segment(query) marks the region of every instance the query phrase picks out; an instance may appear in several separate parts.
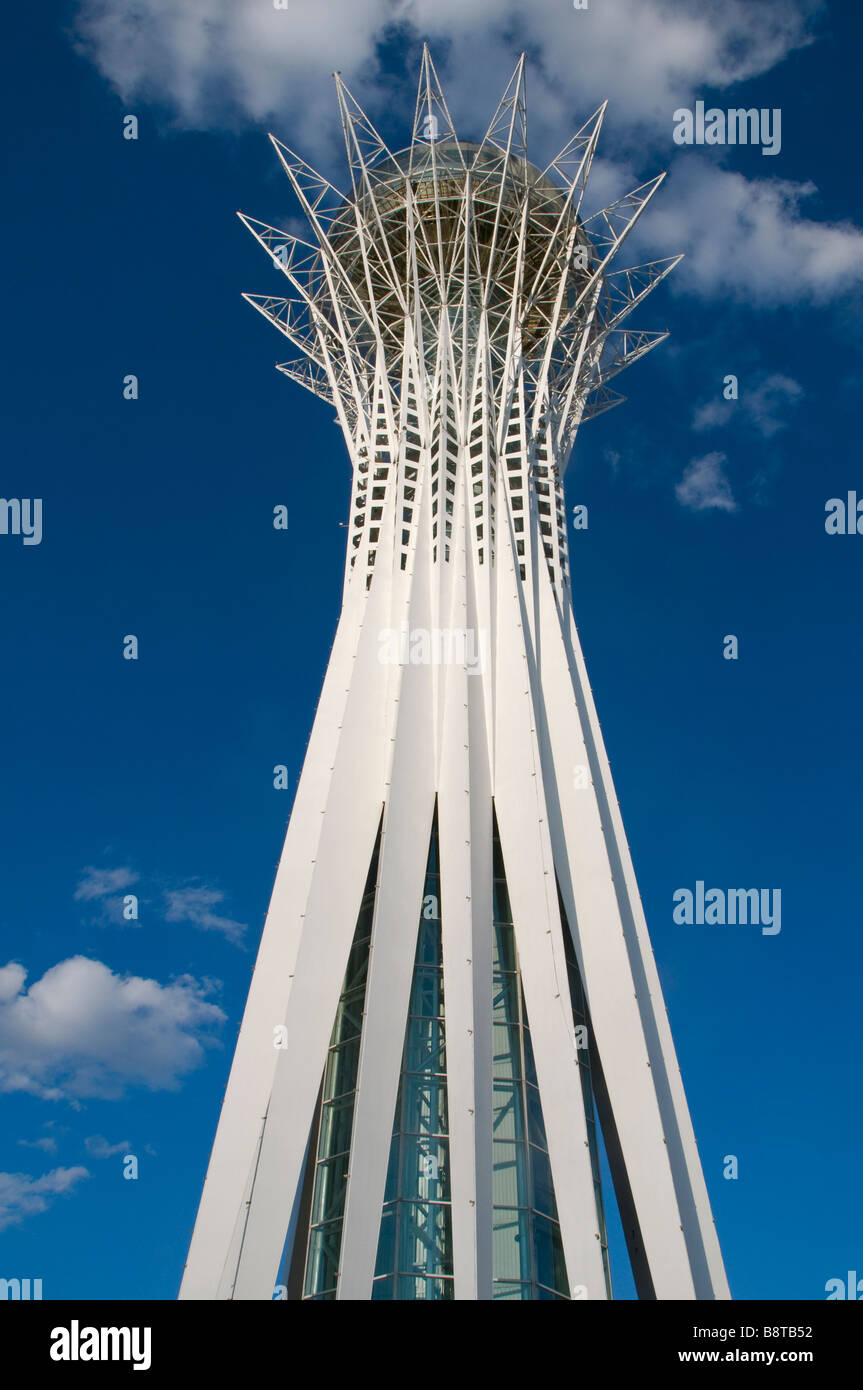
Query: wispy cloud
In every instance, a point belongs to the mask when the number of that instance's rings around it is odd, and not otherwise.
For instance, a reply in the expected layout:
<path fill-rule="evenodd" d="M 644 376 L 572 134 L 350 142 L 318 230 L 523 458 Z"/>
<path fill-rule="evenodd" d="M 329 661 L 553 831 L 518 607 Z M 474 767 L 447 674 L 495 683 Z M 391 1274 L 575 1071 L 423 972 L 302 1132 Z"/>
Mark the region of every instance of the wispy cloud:
<path fill-rule="evenodd" d="M 20 1146 L 35 1149 L 39 1149 L 51 1153 L 56 1153 L 57 1149 L 57 1140 L 51 1136 L 46 1136 L 32 1141 L 21 1139 L 17 1141 Z"/>
<path fill-rule="evenodd" d="M 137 881 L 139 875 L 126 866 L 113 869 L 98 869 L 89 867 L 84 870 L 74 894 L 75 900 L 91 901 L 100 900 L 123 890 Z"/>
<path fill-rule="evenodd" d="M 20 1173 L 0 1173 L 0 1230 L 20 1223 L 27 1217 L 47 1210 L 52 1199 L 73 1189 L 77 1183 L 89 1176 L 87 1168 L 78 1166 L 69 1168 L 57 1168 L 39 1178 Z"/>
<path fill-rule="evenodd" d="M 126 866 L 102 869 L 91 867 L 85 868 L 73 895 L 76 901 L 98 904 L 99 911 L 92 921 L 97 924 L 110 924 L 121 925 L 127 922 L 125 914 L 125 891 L 138 881 L 139 874 Z M 138 924 L 137 914 L 132 920 L 134 925 Z"/>
<path fill-rule="evenodd" d="M 603 460 L 608 466 L 613 477 L 617 477 L 620 470 L 621 458 L 621 454 L 607 446 L 603 451 Z"/>
<path fill-rule="evenodd" d="M 142 1086 L 152 1090 L 177 1088 L 182 1078 L 202 1062 L 206 1045 L 212 1045 L 212 1030 L 224 1021 L 224 1012 L 207 998 L 214 986 L 183 975 L 165 986 L 152 979 L 118 975 L 102 962 L 76 955 L 48 969 L 29 989 L 25 989 L 26 971 L 17 962 L 0 969 L 0 1091 L 22 1091 L 50 1100 L 86 1097 L 119 1098 L 129 1086 Z"/>
<path fill-rule="evenodd" d="M 788 427 L 790 421 L 787 411 L 799 402 L 804 393 L 800 383 L 779 373 L 766 376 L 752 388 L 742 387 L 738 400 L 731 401 L 718 397 L 697 407 L 693 416 L 692 427 L 695 432 L 702 432 L 726 426 L 735 419 L 740 419 L 763 438 L 770 438 Z"/>
<path fill-rule="evenodd" d="M 166 892 L 166 920 L 172 922 L 188 922 L 202 930 L 216 931 L 235 943 L 239 943 L 247 929 L 246 925 L 214 912 L 213 908 L 223 903 L 225 895 L 221 891 L 200 886 L 191 886 L 185 888 Z"/>
<path fill-rule="evenodd" d="M 101 1134 L 85 1137 L 85 1147 L 91 1156 L 98 1159 L 106 1159 L 115 1155 L 128 1153 L 130 1147 L 128 1141 L 121 1141 L 115 1144 L 110 1144 Z"/>
<path fill-rule="evenodd" d="M 723 466 L 727 461 L 725 453 L 713 452 L 690 462 L 675 489 L 676 498 L 683 507 L 692 511 L 719 510 L 729 512 L 737 511 L 737 505 Z"/>

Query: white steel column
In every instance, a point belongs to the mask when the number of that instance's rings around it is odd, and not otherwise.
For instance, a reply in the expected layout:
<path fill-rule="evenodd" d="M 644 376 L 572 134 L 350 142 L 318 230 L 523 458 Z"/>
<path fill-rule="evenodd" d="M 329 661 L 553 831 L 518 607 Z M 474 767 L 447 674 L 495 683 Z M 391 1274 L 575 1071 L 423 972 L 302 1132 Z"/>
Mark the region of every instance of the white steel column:
<path fill-rule="evenodd" d="M 524 609 L 519 601 L 515 568 L 504 539 L 498 560 L 497 699 L 496 716 L 495 803 L 520 968 L 530 1028 L 570 1287 L 585 1286 L 590 1299 L 604 1299 L 606 1294 L 579 1064 L 573 1040 L 573 1027 L 539 752 L 537 745 L 530 674 L 523 636 Z M 503 522 L 504 538 L 509 528 L 508 518 Z"/>

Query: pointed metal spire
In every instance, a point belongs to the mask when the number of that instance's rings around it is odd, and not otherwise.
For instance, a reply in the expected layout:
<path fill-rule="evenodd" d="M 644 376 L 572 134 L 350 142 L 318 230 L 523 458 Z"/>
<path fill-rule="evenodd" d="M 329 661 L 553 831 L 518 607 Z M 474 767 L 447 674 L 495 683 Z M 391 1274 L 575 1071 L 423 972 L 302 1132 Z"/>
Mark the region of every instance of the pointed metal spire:
<path fill-rule="evenodd" d="M 584 166 L 585 155 L 589 150 L 593 154 L 603 122 L 608 103 L 607 99 L 570 139 L 559 153 L 544 170 L 544 177 L 549 178 L 555 173 L 566 185 L 570 185 L 580 176 Z"/>
<path fill-rule="evenodd" d="M 603 345 L 602 352 L 596 367 L 603 384 L 632 364 L 668 338 L 669 334 L 667 330 L 646 330 L 616 329 L 603 334 Z"/>
<path fill-rule="evenodd" d="M 424 46 L 411 142 L 412 147 L 411 170 L 423 157 L 427 148 L 442 142 L 456 142 L 457 138 L 453 122 L 446 103 L 427 42 Z"/>
<path fill-rule="evenodd" d="M 480 146 L 493 145 L 504 152 L 508 160 L 514 156 L 527 160 L 527 122 L 525 92 L 525 53 L 522 52 Z"/>
<path fill-rule="evenodd" d="M 533 282 L 528 309 L 541 300 L 549 283 L 557 273 L 560 277 L 554 314 L 549 323 L 549 353 L 560 322 L 565 287 L 574 259 L 584 248 L 584 236 L 580 233 L 577 222 L 607 104 L 603 103 L 547 169 L 543 177 L 547 179 L 549 170 L 553 170 L 566 180 L 568 185 L 567 194 L 559 210 L 553 234 L 548 237 L 543 260 Z M 573 223 L 567 238 L 562 275 L 559 266 L 562 230 L 568 223 Z"/>
<path fill-rule="evenodd" d="M 607 306 L 604 316 L 607 330 L 615 329 L 666 277 L 683 259 L 683 254 L 654 261 L 637 267 L 611 272 L 605 276 L 603 285 Z"/>
<path fill-rule="evenodd" d="M 606 268 L 618 251 L 666 176 L 664 171 L 587 220 L 581 225 L 590 247 L 602 258 L 586 258 L 587 279 L 559 328 L 561 332 L 576 320 L 582 306 L 602 280 Z"/>
<path fill-rule="evenodd" d="M 512 192 L 512 158 L 518 157 L 523 163 L 516 180 L 526 187 L 526 119 L 524 74 L 526 54 L 522 53 L 496 112 L 480 146 L 480 157 L 491 146 L 503 154 L 503 169 L 486 176 L 488 183 L 496 183 L 498 187 L 494 226 L 490 243 L 483 301 L 488 303 L 492 285 L 500 270 L 499 259 L 500 234 L 503 209 Z M 520 243 L 518 251 L 519 263 L 516 273 L 521 280 L 523 247 Z"/>
<path fill-rule="evenodd" d="M 601 383 L 593 392 L 588 395 L 581 416 L 581 424 L 586 422 L 625 402 L 627 398 Z"/>
<path fill-rule="evenodd" d="M 666 177 L 664 171 L 585 220 L 583 225 L 592 244 L 599 250 L 615 252 L 638 220 L 646 207 Z"/>
<path fill-rule="evenodd" d="M 307 271 L 318 261 L 320 254 L 319 247 L 304 241 L 297 236 L 250 217 L 238 210 L 237 215 L 247 228 L 273 259 L 276 266 L 291 276 L 300 275 Z"/>
<path fill-rule="evenodd" d="M 353 96 L 337 72 L 334 77 L 346 148 L 348 162 L 355 196 L 366 183 L 368 168 L 383 160 L 392 160 L 392 153 L 365 112 Z"/>
<path fill-rule="evenodd" d="M 269 138 L 306 212 L 316 229 L 320 219 L 328 220 L 327 213 L 331 216 L 344 201 L 344 195 L 322 175 L 281 141 L 271 133 Z"/>
<path fill-rule="evenodd" d="M 296 299 L 243 293 L 242 297 L 290 340 L 296 344 L 307 357 L 323 364 L 319 354 L 319 344 L 317 332 L 309 324 L 307 303 Z"/>

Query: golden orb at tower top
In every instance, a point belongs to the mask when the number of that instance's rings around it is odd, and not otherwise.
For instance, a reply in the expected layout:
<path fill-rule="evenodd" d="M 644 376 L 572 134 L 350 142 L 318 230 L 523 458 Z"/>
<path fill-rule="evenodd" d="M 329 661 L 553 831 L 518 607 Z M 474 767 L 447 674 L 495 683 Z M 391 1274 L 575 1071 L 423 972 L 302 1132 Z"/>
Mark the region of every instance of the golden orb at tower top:
<path fill-rule="evenodd" d="M 466 300 L 474 317 L 485 301 L 493 340 L 508 333 L 513 295 L 518 292 L 523 349 L 527 352 L 541 340 L 543 328 L 553 311 L 561 273 L 571 249 L 571 232 L 576 225 L 576 239 L 588 252 L 569 272 L 568 300 L 574 296 L 590 276 L 591 249 L 563 190 L 529 161 L 493 146 L 449 139 L 420 145 L 383 159 L 368 169 L 368 183 L 347 199 L 328 230 L 331 242 L 365 305 L 373 301 L 383 331 L 402 334 L 405 314 L 393 282 L 399 286 L 404 303 L 412 304 L 416 290 L 408 250 L 413 239 L 418 286 L 423 305 L 432 311 L 445 303 L 455 311 Z M 522 268 L 518 258 L 523 223 Z M 365 235 L 358 233 L 358 213 Z"/>

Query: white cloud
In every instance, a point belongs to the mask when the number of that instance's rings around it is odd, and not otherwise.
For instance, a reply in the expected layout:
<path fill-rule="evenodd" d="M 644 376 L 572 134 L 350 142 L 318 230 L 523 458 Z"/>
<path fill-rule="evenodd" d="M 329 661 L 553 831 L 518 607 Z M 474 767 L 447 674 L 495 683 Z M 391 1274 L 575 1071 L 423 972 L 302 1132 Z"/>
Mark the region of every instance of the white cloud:
<path fill-rule="evenodd" d="M 670 283 L 695 293 L 767 304 L 827 300 L 844 293 L 863 273 L 863 234 L 850 223 L 825 224 L 804 216 L 800 208 L 814 199 L 814 184 L 746 177 L 672 143 L 673 113 L 705 93 L 766 75 L 789 54 L 813 41 L 814 23 L 825 9 L 819 0 L 703 0 L 684 13 L 675 0 L 599 0 L 586 11 L 575 11 L 568 0 L 330 0 L 290 0 L 289 10 L 276 10 L 263 0 L 79 0 L 77 43 L 128 103 L 155 101 L 166 105 L 180 125 L 205 128 L 269 120 L 280 137 L 344 186 L 342 139 L 330 73 L 337 68 L 374 119 L 383 113 L 400 118 L 407 144 L 419 55 L 411 53 L 409 72 L 383 71 L 379 45 L 396 30 L 414 40 L 428 37 L 457 128 L 465 137 L 481 136 L 497 104 L 521 46 L 528 51 L 528 106 L 532 157 L 545 163 L 602 100 L 610 99 L 599 159 L 594 166 L 590 196 L 593 208 L 672 162 L 672 173 L 641 225 L 661 256 L 684 250 L 688 257 Z M 746 98 L 767 108 L 774 104 L 770 91 Z M 271 222 L 279 215 L 264 208 L 253 211 Z M 655 168 L 627 168 L 646 158 Z"/>
<path fill-rule="evenodd" d="M 137 881 L 138 875 L 127 867 L 119 867 L 115 869 L 97 869 L 89 866 L 83 871 L 83 875 L 75 890 L 74 899 L 88 901 L 99 900 L 121 891 Z"/>
<path fill-rule="evenodd" d="M 750 389 L 742 387 L 738 401 L 730 401 L 720 396 L 697 407 L 693 416 L 692 427 L 695 432 L 700 432 L 727 426 L 737 415 L 763 438 L 770 438 L 788 427 L 790 421 L 784 413 L 784 408 L 796 406 L 803 394 L 803 388 L 793 379 L 777 373 L 765 377 L 755 386 Z"/>
<path fill-rule="evenodd" d="M 724 88 L 769 71 L 791 52 L 811 41 L 810 21 L 822 8 L 809 0 L 761 0 L 756 6 L 743 0 L 700 0 L 685 12 L 676 0 L 595 0 L 587 11 L 575 12 L 568 0 L 503 0 L 419 0 L 404 7 L 422 34 L 440 47 L 452 40 L 446 61 L 447 96 L 455 116 L 484 115 L 496 101 L 519 46 L 529 51 L 528 86 L 529 121 L 541 140 L 569 125 L 576 110 L 586 115 L 608 97 L 610 126 L 641 127 L 643 139 L 671 146 L 672 112 L 682 105 L 689 106 L 705 87 Z"/>
<path fill-rule="evenodd" d="M 671 278 L 672 288 L 691 290 L 701 294 L 766 305 L 810 301 L 821 304 L 863 282 L 863 232 L 850 223 L 823 223 L 804 217 L 802 207 L 818 193 L 814 184 L 775 179 L 749 180 L 739 173 L 720 168 L 698 154 L 679 154 L 666 181 L 639 225 L 639 241 L 661 254 L 684 251 L 686 258 Z"/>
<path fill-rule="evenodd" d="M 178 890 L 168 891 L 165 895 L 167 906 L 165 913 L 166 920 L 172 922 L 190 922 L 200 929 L 217 931 L 233 942 L 239 943 L 246 930 L 246 925 L 215 913 L 211 909 L 224 901 L 224 893 L 217 890 L 193 886 Z"/>
<path fill-rule="evenodd" d="M 811 39 L 810 19 L 823 8 L 816 0 L 704 0 L 687 15 L 674 0 L 606 0 L 578 13 L 567 0 L 355 0 L 290 0 L 288 10 L 275 10 L 269 0 L 108 0 L 79 0 L 76 28 L 79 43 L 124 98 L 139 96 L 167 102 L 185 124 L 219 124 L 238 111 L 257 120 L 272 115 L 325 148 L 336 126 L 325 79 L 335 68 L 374 107 L 407 102 L 407 87 L 381 73 L 377 48 L 395 28 L 412 39 L 428 38 L 452 96 L 452 112 L 477 121 L 490 114 L 521 46 L 529 50 L 533 66 L 532 105 L 539 122 L 556 127 L 571 114 L 572 94 L 587 108 L 612 95 L 621 120 L 657 120 L 670 138 L 672 110 L 688 101 L 700 86 L 722 87 L 763 74 Z"/>
<path fill-rule="evenodd" d="M 26 969 L 19 963 L 11 962 L 0 969 L 0 1005 L 12 999 L 20 992 L 27 975 Z"/>
<path fill-rule="evenodd" d="M 70 1191 L 78 1182 L 89 1176 L 88 1169 L 79 1166 L 70 1168 L 57 1168 L 39 1178 L 34 1178 L 26 1174 L 0 1173 L 0 1230 L 22 1222 L 27 1216 L 43 1212 L 48 1208 L 51 1198 Z"/>
<path fill-rule="evenodd" d="M 717 510 L 732 512 L 738 509 L 723 467 L 727 460 L 723 453 L 713 452 L 701 458 L 692 460 L 685 470 L 682 478 L 675 487 L 675 494 L 682 507 L 692 511 Z"/>
<path fill-rule="evenodd" d="M 387 0 L 327 0 L 324 15 L 318 0 L 291 0 L 288 11 L 276 11 L 269 0 L 112 0 L 80 0 L 76 29 L 80 45 L 125 100 L 155 100 L 169 106 L 182 124 L 200 128 L 232 124 L 237 115 L 256 120 L 289 116 L 291 130 L 320 151 L 337 131 L 330 75 L 336 67 L 353 76 L 374 63 L 375 39 L 392 17 L 393 5 Z"/>
<path fill-rule="evenodd" d="M 112 1145 L 101 1134 L 85 1137 L 85 1147 L 91 1156 L 100 1159 L 105 1159 L 120 1154 L 129 1153 L 129 1141 L 122 1141 Z"/>
<path fill-rule="evenodd" d="M 205 1045 L 213 1045 L 209 1030 L 225 1021 L 223 1011 L 205 998 L 212 986 L 185 975 L 164 986 L 152 979 L 116 975 L 102 962 L 76 956 L 53 966 L 25 992 L 22 967 L 5 967 L 7 982 L 12 968 L 20 985 L 14 996 L 8 990 L 0 1005 L 0 1091 L 23 1091 L 47 1099 L 86 1097 L 118 1098 L 129 1085 L 152 1089 L 176 1089 L 183 1077 L 202 1062 Z"/>

